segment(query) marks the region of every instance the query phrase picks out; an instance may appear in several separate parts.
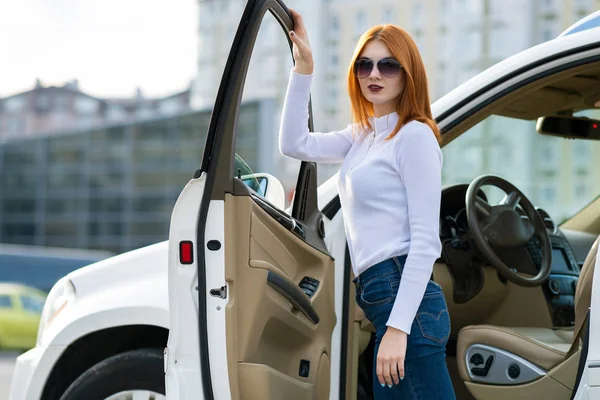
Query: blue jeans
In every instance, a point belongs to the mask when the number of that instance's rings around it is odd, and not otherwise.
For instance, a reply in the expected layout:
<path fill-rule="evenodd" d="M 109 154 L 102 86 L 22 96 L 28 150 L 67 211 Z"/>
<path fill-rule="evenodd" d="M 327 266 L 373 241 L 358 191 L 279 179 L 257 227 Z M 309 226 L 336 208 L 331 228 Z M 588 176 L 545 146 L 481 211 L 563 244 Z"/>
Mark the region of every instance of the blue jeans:
<path fill-rule="evenodd" d="M 387 328 L 386 324 L 395 301 L 401 278 L 406 256 L 399 256 L 381 262 L 367 269 L 354 280 L 356 287 L 356 301 L 363 311 L 368 320 L 372 322 L 376 330 L 373 370 L 373 390 L 375 400 L 399 399 L 406 400 L 452 400 L 456 399 L 447 367 L 445 349 L 450 333 L 450 320 L 444 296 L 440 286 L 433 281 L 429 282 L 407 339 L 407 349 L 404 363 L 405 377 L 398 385 L 381 387 L 376 374 L 376 361 L 379 345 Z"/>

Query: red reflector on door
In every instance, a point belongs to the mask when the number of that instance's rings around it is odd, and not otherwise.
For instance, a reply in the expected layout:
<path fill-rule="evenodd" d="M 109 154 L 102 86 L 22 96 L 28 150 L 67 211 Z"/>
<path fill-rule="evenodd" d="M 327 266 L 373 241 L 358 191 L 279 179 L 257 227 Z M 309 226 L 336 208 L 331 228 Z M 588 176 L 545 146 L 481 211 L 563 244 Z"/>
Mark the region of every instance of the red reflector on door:
<path fill-rule="evenodd" d="M 193 262 L 193 243 L 190 241 L 181 241 L 179 246 L 180 258 L 180 263 L 183 264 L 192 264 Z"/>

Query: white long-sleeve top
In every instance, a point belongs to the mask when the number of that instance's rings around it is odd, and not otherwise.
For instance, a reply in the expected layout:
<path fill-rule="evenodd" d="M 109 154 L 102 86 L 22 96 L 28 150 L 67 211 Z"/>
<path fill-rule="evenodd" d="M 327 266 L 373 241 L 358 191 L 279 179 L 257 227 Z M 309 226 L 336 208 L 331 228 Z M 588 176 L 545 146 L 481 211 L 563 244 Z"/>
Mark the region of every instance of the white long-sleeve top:
<path fill-rule="evenodd" d="M 433 265 L 442 250 L 439 235 L 442 153 L 432 130 L 425 124 L 415 121 L 405 124 L 392 139 L 385 140 L 398 122 L 398 115 L 394 113 L 372 120 L 373 131 L 363 134 L 353 133 L 352 124 L 340 131 L 325 133 L 310 133 L 308 127 L 308 107 L 312 75 L 300 75 L 292 70 L 289 82 L 281 120 L 279 144 L 281 153 L 290 157 L 306 161 L 342 163 L 339 173 L 338 187 L 349 251 L 354 272 L 357 277 L 369 267 L 392 257 L 408 254 L 394 306 L 387 324 L 410 334 L 411 327 L 432 272 Z"/>

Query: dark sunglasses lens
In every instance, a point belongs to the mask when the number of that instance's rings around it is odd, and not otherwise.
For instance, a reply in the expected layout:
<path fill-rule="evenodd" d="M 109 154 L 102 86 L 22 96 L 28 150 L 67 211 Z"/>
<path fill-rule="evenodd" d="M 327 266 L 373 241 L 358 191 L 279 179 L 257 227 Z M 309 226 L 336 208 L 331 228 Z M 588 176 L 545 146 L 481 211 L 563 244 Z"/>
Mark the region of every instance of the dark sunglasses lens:
<path fill-rule="evenodd" d="M 378 68 L 381 74 L 387 77 L 394 77 L 398 76 L 401 67 L 399 62 L 395 60 L 391 59 L 386 59 L 378 61 Z"/>
<path fill-rule="evenodd" d="M 364 78 L 370 75 L 373 68 L 373 62 L 370 60 L 358 60 L 355 62 L 355 66 L 354 70 L 355 74 L 358 78 Z"/>

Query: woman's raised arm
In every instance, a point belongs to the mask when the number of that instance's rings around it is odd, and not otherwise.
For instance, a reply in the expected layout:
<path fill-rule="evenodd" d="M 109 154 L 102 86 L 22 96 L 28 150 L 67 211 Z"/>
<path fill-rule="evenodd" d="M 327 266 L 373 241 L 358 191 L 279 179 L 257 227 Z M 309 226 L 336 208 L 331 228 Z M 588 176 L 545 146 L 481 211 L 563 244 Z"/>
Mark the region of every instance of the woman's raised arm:
<path fill-rule="evenodd" d="M 281 153 L 287 156 L 305 161 L 328 162 L 342 162 L 353 143 L 352 125 L 341 131 L 325 133 L 310 133 L 308 127 L 308 107 L 310 95 L 310 88 L 313 70 L 313 60 L 307 32 L 301 16 L 295 10 L 290 10 L 294 20 L 294 31 L 290 31 L 290 38 L 293 43 L 293 52 L 295 63 L 289 81 L 282 115 L 279 138 L 279 146 Z"/>

